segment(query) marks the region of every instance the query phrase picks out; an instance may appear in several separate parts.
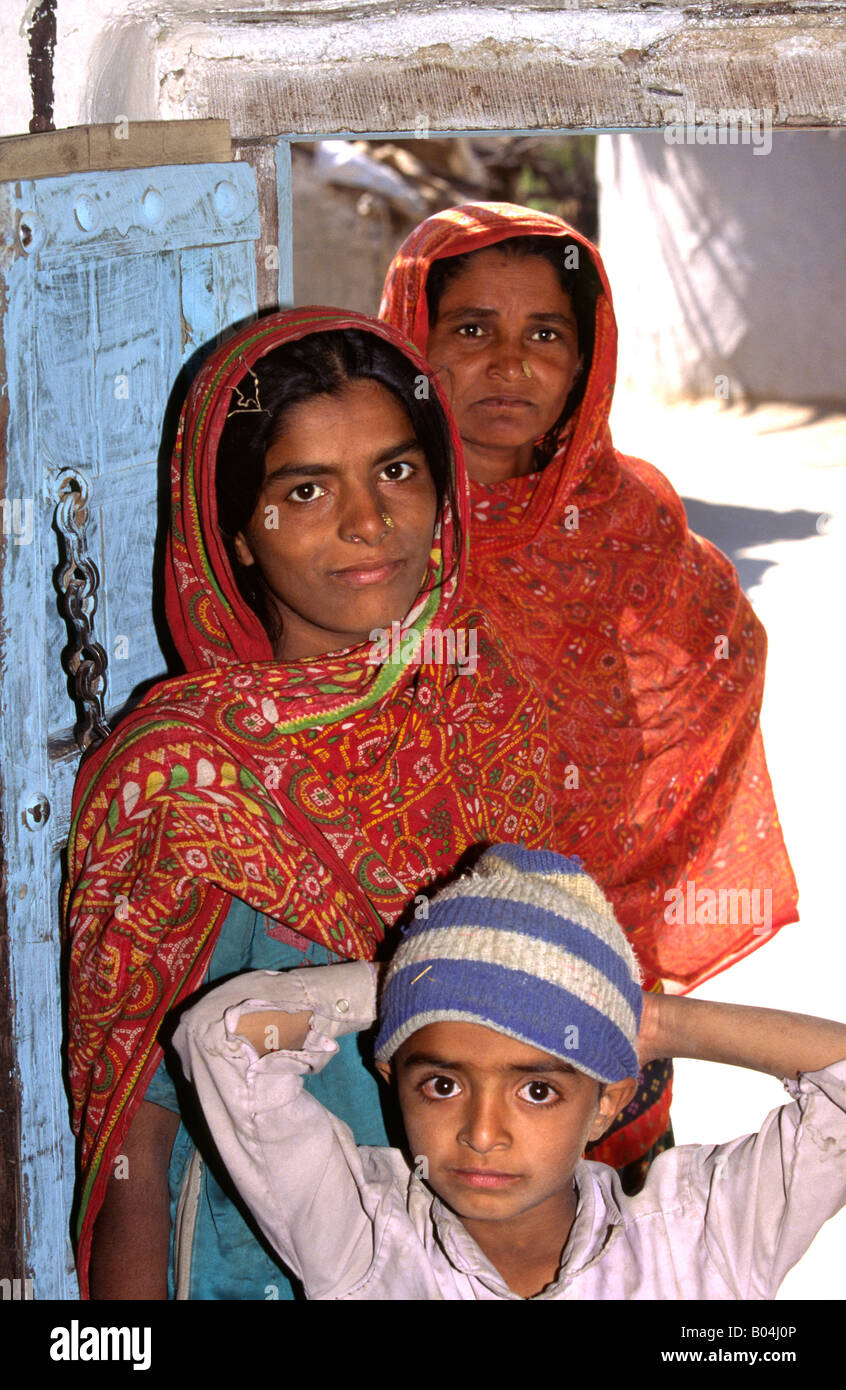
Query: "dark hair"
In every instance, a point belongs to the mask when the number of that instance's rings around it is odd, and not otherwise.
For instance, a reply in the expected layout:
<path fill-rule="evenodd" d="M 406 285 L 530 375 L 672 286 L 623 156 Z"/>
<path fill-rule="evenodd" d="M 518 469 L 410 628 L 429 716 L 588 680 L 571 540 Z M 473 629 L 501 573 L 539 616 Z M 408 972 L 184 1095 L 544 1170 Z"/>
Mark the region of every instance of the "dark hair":
<path fill-rule="evenodd" d="M 426 284 L 426 293 L 430 328 L 436 324 L 441 300 L 446 289 L 482 251 L 496 250 L 511 259 L 543 258 L 555 270 L 561 287 L 569 296 L 577 322 L 579 350 L 583 358 L 582 370 L 573 385 L 560 416 L 539 447 L 543 463 L 548 462 L 555 450 L 555 438 L 561 427 L 574 412 L 582 400 L 591 366 L 594 343 L 596 305 L 602 290 L 601 282 L 592 257 L 582 244 L 569 237 L 523 235 L 507 238 L 475 251 L 435 260 L 430 267 Z"/>
<path fill-rule="evenodd" d="M 279 616 L 269 600 L 263 578 L 256 565 L 242 566 L 235 553 L 234 538 L 246 526 L 255 511 L 265 476 L 265 454 L 284 429 L 286 415 L 294 406 L 320 395 L 338 396 L 355 380 L 374 380 L 389 390 L 406 410 L 416 437 L 423 450 L 433 478 L 439 509 L 449 500 L 456 526 L 456 555 L 461 554 L 461 539 L 451 458 L 451 446 L 447 418 L 433 389 L 420 390 L 425 377 L 421 370 L 395 346 L 373 333 L 352 328 L 314 333 L 271 350 L 254 364 L 233 390 L 233 403 L 241 397 L 261 407 L 229 415 L 217 450 L 215 481 L 219 527 L 240 593 L 261 621 L 272 643 L 280 636 Z"/>

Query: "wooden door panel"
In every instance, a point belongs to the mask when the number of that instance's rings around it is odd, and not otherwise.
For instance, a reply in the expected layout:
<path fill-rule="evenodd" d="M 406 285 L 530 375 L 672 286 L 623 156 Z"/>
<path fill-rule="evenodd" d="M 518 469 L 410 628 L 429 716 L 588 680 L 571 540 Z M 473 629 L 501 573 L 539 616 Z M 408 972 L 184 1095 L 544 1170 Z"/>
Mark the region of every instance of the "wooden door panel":
<path fill-rule="evenodd" d="M 79 763 L 79 752 L 69 731 L 61 740 L 52 741 L 47 770 L 47 789 L 50 806 L 50 816 L 47 828 L 53 862 L 58 866 L 66 843 L 70 824 L 72 795 Z M 55 897 L 56 909 L 57 913 L 59 900 Z"/>
<path fill-rule="evenodd" d="M 182 363 L 180 322 L 172 307 L 179 304 L 179 260 L 172 254 L 128 257 L 96 268 L 93 278 L 96 341 L 94 389 L 98 445 L 94 461 L 97 473 L 153 462 L 158 454 L 166 403 Z"/>
<path fill-rule="evenodd" d="M 59 908 L 62 858 L 79 755 L 73 733 L 79 715 L 61 661 L 70 636 L 56 584 L 66 546 L 57 532 L 57 494 L 70 469 L 89 494 L 81 555 L 97 565 L 99 582 L 91 635 L 107 652 L 105 707 L 117 711 L 140 684 L 164 673 L 165 663 L 157 641 L 151 605 L 163 423 L 172 394 L 217 335 L 256 310 L 255 240 L 259 233 L 254 175 L 247 165 L 218 163 L 87 174 L 0 185 L 0 472 L 7 499 L 17 499 L 23 522 L 29 505 L 30 535 L 0 534 L 0 675 L 3 856 L 0 933 L 7 924 L 21 1133 L 18 1145 L 14 1116 L 0 1116 L 4 1149 L 20 1172 L 23 1266 L 0 1277 L 31 1277 L 35 1299 L 77 1295 L 68 1233 L 75 1159 L 62 1074 L 63 1034 Z"/>
<path fill-rule="evenodd" d="M 74 267 L 53 267 L 49 273 L 35 275 L 33 289 L 37 315 L 34 331 L 36 373 L 35 378 L 38 406 L 35 418 L 39 458 L 43 468 L 56 470 L 66 467 L 85 468 L 97 454 L 97 437 L 93 373 L 82 368 L 82 363 L 94 360 L 96 340 L 92 303 L 91 273 Z"/>
<path fill-rule="evenodd" d="M 184 340 L 183 350 L 186 361 L 196 350 L 210 347 L 222 324 L 232 327 L 254 314 L 257 294 L 255 257 L 247 265 L 240 248 L 234 245 L 195 246 L 185 250 L 180 257 L 181 275 L 182 321 Z"/>
<path fill-rule="evenodd" d="M 123 486 L 97 509 L 95 525 L 102 572 L 108 576 L 108 584 L 102 585 L 102 600 L 98 614 L 99 638 L 108 653 L 107 705 L 110 712 L 122 707 L 130 697 L 139 680 L 166 674 L 164 659 L 160 651 L 151 608 L 151 578 L 154 566 L 154 547 L 158 518 L 154 473 L 151 466 L 142 484 L 134 476 L 120 475 Z"/>
<path fill-rule="evenodd" d="M 230 244 L 258 237 L 255 178 L 245 164 L 164 166 L 148 169 L 82 173 L 21 183 L 21 219 L 30 230 L 25 235 L 27 256 L 36 257 L 40 269 L 73 262 L 80 267 L 138 255 L 162 253 L 192 247 Z"/>

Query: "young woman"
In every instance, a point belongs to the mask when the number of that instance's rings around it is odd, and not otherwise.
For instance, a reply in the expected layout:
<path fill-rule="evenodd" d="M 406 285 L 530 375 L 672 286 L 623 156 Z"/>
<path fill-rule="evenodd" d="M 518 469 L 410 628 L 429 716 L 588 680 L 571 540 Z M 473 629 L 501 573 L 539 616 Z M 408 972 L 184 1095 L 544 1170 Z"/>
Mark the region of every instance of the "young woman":
<path fill-rule="evenodd" d="M 565 223 L 547 214 L 507 204 L 473 204 L 440 212 L 420 225 L 403 244 L 389 269 L 380 313 L 425 352 L 450 398 L 463 443 L 471 485 L 469 594 L 482 597 L 501 632 L 544 693 L 550 720 L 557 849 L 579 854 L 610 897 L 654 989 L 663 978 L 685 991 L 766 941 L 777 928 L 796 919 L 796 889 L 775 809 L 758 725 L 767 641 L 727 558 L 687 528 L 682 502 L 658 470 L 614 450 L 608 420 L 616 373 L 616 326 L 607 279 L 596 247 Z M 592 1156 L 622 1168 L 669 1141 L 670 1064 L 647 1067 L 636 1099 Z M 625 1179 L 632 1190 L 646 1171 L 640 1162 Z"/>
<path fill-rule="evenodd" d="M 425 911 L 427 886 L 450 875 L 468 853 L 497 838 L 545 846 L 551 837 L 547 741 L 542 703 L 461 595 L 466 548 L 461 538 L 466 487 L 457 435 L 419 356 L 384 324 L 325 308 L 270 317 L 243 330 L 207 359 L 183 411 L 172 471 L 173 501 L 166 574 L 168 622 L 187 674 L 157 687 L 80 770 L 69 849 L 70 1081 L 81 1156 L 78 1264 L 84 1297 L 167 1297 L 195 1298 L 292 1298 L 286 1278 L 240 1216 L 206 1138 L 161 1059 L 173 1011 L 205 982 L 245 970 L 371 957 L 402 914 Z M 353 1044 L 323 1100 L 341 1109 L 363 1142 L 384 1142 L 375 1085 Z M 422 639 L 458 632 L 476 655 L 472 667 L 436 658 L 454 649 Z M 176 1267 L 168 1271 L 171 1225 L 176 1222 Z"/>

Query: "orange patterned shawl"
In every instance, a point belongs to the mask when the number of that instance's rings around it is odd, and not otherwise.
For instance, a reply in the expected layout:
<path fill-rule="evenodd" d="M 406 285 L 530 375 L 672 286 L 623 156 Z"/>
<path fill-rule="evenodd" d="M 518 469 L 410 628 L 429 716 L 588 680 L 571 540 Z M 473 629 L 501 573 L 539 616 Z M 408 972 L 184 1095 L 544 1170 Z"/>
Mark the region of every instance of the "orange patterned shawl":
<path fill-rule="evenodd" d="M 478 613 L 462 605 L 460 595 L 466 556 L 454 554 L 454 525 L 447 506 L 439 520 L 421 594 L 402 630 L 474 629 L 479 642 L 476 676 L 461 675 L 455 666 L 394 661 L 368 665 L 366 648 L 287 665 L 275 662 L 264 630 L 237 590 L 217 529 L 214 475 L 216 452 L 235 384 L 261 355 L 284 342 L 329 328 L 360 327 L 387 338 L 425 371 L 412 347 L 384 324 L 331 309 L 306 309 L 266 318 L 241 331 L 207 360 L 182 413 L 172 472 L 173 501 L 166 574 L 168 621 L 188 675 L 159 684 L 79 771 L 68 855 L 67 915 L 71 934 L 69 1067 L 75 1126 L 81 1138 L 82 1185 L 78 1260 L 85 1295 L 91 1235 L 115 1155 L 162 1054 L 156 1035 L 166 1013 L 200 986 L 233 896 L 273 918 L 269 933 L 288 941 L 292 931 L 349 958 L 372 958 L 383 936 L 425 884 L 451 871 L 468 848 L 502 839 L 547 846 L 551 833 L 546 717 L 535 689 L 518 674 Z M 464 505 L 466 488 L 460 445 L 452 429 L 459 497 Z M 403 658 L 413 652 L 414 640 L 398 644 Z"/>
<path fill-rule="evenodd" d="M 557 452 L 543 471 L 490 486 L 471 484 L 471 557 L 468 593 L 482 600 L 546 697 L 550 717 L 557 849 L 578 853 L 609 895 L 647 973 L 685 991 L 767 941 L 766 903 L 771 909 L 771 931 L 796 920 L 796 888 L 777 817 L 758 724 L 763 688 L 766 639 L 729 561 L 712 544 L 688 531 L 682 502 L 658 470 L 613 449 L 608 421 L 616 370 L 616 325 L 608 282 L 597 249 L 566 223 L 547 214 L 506 204 L 473 204 L 440 212 L 419 225 L 397 252 L 386 279 L 381 315 L 427 351 L 426 275 L 433 260 L 477 250 L 516 235 L 571 236 L 593 260 L 603 285 L 596 312 L 593 360 L 582 403 L 561 433 Z"/>

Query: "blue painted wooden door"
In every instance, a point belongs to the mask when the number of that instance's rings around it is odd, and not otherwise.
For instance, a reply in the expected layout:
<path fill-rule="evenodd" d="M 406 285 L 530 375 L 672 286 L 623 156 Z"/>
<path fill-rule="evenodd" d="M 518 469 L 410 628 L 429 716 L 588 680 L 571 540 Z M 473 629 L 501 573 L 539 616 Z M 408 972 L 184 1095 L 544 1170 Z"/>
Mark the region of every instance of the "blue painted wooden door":
<path fill-rule="evenodd" d="M 75 588 L 79 620 L 86 632 L 80 677 L 91 654 L 89 720 L 96 723 L 99 694 L 109 718 L 142 683 L 166 672 L 150 605 L 162 470 L 157 462 L 167 405 L 185 364 L 221 331 L 256 312 L 255 239 L 259 234 L 255 180 L 247 164 L 231 163 L 80 174 L 0 185 L 1 330 L 0 455 L 5 449 L 0 646 L 3 849 L 16 1060 L 21 1099 L 20 1175 L 24 1199 L 25 1264 L 35 1299 L 77 1297 L 69 1234 L 75 1155 L 63 1082 L 59 915 L 61 868 L 84 709 L 73 698 L 61 654 L 72 655 L 61 595 Z"/>

